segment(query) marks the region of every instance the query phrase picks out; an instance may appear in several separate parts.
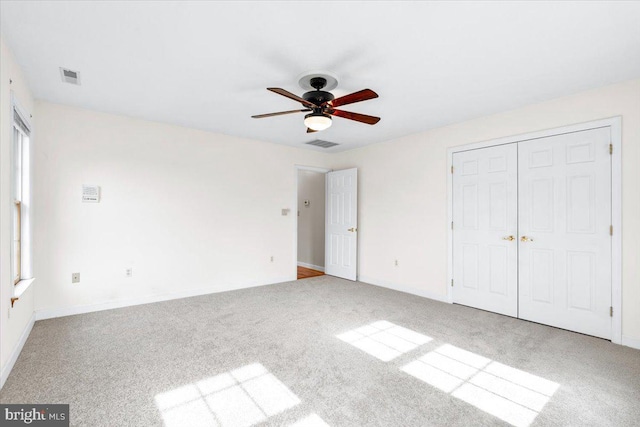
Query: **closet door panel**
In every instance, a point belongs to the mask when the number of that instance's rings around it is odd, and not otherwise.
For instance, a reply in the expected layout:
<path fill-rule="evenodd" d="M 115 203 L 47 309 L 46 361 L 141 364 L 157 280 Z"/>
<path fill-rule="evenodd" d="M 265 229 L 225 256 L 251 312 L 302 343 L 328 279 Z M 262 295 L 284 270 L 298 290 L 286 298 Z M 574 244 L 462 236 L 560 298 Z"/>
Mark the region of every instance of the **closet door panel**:
<path fill-rule="evenodd" d="M 610 131 L 607 127 L 518 143 L 519 231 L 519 317 L 529 320 L 604 338 L 611 337 L 611 242 L 609 232 L 611 221 L 611 161 L 609 151 Z"/>
<path fill-rule="evenodd" d="M 517 149 L 515 144 L 499 146 L 457 153 L 453 154 L 453 218 L 454 276 L 453 301 L 457 303 L 516 317 L 517 315 Z"/>

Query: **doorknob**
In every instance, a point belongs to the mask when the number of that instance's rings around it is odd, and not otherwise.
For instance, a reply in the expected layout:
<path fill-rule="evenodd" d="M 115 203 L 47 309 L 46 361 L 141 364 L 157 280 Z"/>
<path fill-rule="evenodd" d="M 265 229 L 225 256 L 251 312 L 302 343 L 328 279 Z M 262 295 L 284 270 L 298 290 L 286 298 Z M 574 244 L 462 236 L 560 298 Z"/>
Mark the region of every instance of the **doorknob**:
<path fill-rule="evenodd" d="M 515 240 L 515 237 L 512 235 L 508 236 L 501 238 L 504 240 L 511 241 Z"/>
<path fill-rule="evenodd" d="M 357 230 L 357 228 L 349 228 L 348 231 L 352 232 L 356 232 Z"/>
<path fill-rule="evenodd" d="M 520 240 L 522 242 L 533 242 L 533 239 L 527 236 L 522 236 Z"/>

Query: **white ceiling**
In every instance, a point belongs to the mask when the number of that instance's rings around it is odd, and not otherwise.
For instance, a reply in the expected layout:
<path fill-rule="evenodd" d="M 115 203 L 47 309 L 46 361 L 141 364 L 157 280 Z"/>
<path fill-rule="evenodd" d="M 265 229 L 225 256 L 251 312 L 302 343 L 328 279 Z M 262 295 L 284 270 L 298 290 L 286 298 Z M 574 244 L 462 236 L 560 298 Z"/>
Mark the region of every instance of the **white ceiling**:
<path fill-rule="evenodd" d="M 317 137 L 343 145 L 325 151 L 338 151 L 362 146 L 640 76 L 640 2 L 509 2 L 224 2 L 89 2 L 1 1 L 1 30 L 26 74 L 35 96 L 43 100 L 299 147 Z M 251 120 L 250 115 L 300 108 L 298 103 L 267 91 L 265 87 L 280 87 L 301 95 L 303 91 L 297 84 L 297 75 L 310 70 L 328 70 L 340 77 L 336 97 L 368 87 L 376 91 L 380 98 L 343 107 L 347 110 L 383 117 L 374 127 L 336 117 L 330 130 L 306 135 L 302 114 Z M 81 71 L 81 87 L 61 83 L 60 66 Z"/>

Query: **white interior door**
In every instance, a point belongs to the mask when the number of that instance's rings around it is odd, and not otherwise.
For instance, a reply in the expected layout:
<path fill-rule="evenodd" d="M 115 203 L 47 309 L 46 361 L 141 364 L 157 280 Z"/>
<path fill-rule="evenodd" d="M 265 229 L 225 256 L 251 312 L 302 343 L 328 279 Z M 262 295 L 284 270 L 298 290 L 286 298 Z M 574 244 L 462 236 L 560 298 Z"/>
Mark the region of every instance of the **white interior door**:
<path fill-rule="evenodd" d="M 330 172 L 326 174 L 325 257 L 325 274 L 356 281 L 357 265 L 357 168 Z"/>
<path fill-rule="evenodd" d="M 611 213 L 611 188 L 610 127 L 561 135 L 519 143 L 519 228 L 520 232 L 519 283 L 520 288 L 519 311 L 521 318 L 604 338 L 611 339 L 611 244 L 610 235 Z"/>
<path fill-rule="evenodd" d="M 453 287 L 453 302 L 512 316 L 517 316 L 517 179 L 517 144 L 509 144 L 457 153 L 453 154 Z"/>

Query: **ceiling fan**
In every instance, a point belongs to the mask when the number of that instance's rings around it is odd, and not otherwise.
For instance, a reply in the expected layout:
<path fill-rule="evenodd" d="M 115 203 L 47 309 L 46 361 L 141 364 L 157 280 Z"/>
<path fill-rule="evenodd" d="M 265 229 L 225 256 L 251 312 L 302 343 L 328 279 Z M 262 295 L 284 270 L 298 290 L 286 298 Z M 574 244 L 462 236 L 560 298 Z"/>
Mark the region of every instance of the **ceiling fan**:
<path fill-rule="evenodd" d="M 329 92 L 321 90 L 327 85 L 327 79 L 323 77 L 312 77 L 309 81 L 309 85 L 316 90 L 306 92 L 300 97 L 292 93 L 280 88 L 266 88 L 269 90 L 276 93 L 299 102 L 303 105 L 304 109 L 285 111 L 280 112 L 256 115 L 251 118 L 263 118 L 302 112 L 310 112 L 305 115 L 304 123 L 307 128 L 307 133 L 316 132 L 326 129 L 332 125 L 332 117 L 340 117 L 368 124 L 373 125 L 379 122 L 381 118 L 362 114 L 335 109 L 340 106 L 377 98 L 378 94 L 369 89 L 364 89 L 360 91 L 337 98 L 336 98 Z"/>

